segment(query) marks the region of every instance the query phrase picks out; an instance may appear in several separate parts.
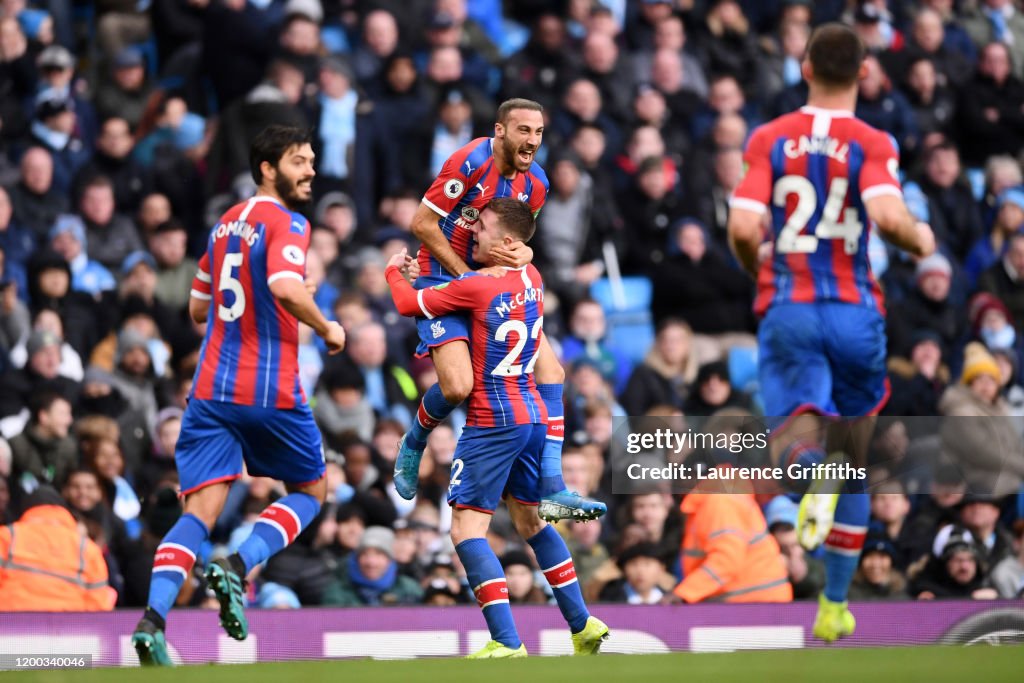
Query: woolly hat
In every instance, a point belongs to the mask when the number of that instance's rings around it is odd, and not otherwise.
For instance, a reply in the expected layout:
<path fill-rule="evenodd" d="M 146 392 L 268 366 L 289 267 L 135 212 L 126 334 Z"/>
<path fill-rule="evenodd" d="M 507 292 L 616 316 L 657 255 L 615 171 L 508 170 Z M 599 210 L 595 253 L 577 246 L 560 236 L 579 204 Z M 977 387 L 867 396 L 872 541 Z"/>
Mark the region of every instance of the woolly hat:
<path fill-rule="evenodd" d="M 1001 381 L 1001 373 L 995 358 L 988 352 L 984 345 L 978 342 L 971 342 L 966 346 L 964 356 L 964 364 L 961 379 L 962 384 L 969 385 L 979 376 L 987 374 L 994 378 L 997 382 Z"/>

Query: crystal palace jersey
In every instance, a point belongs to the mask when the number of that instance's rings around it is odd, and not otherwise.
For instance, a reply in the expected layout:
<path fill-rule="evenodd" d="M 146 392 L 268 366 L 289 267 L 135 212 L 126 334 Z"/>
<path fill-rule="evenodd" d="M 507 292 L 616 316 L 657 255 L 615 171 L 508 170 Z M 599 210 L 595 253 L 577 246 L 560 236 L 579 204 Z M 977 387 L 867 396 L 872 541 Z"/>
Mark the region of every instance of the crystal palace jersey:
<path fill-rule="evenodd" d="M 388 267 L 388 278 L 398 310 L 404 315 L 421 315 L 431 320 L 449 313 L 467 312 L 471 319 L 470 347 L 474 381 L 469 403 L 467 426 L 487 427 L 545 423 L 547 412 L 536 387 L 533 372 L 540 346 L 540 336 L 542 332 L 544 291 L 540 274 L 532 264 L 518 269 L 508 269 L 504 277 L 492 277 L 471 272 L 447 283 L 416 291 L 407 285 L 396 268 Z M 443 325 L 445 321 L 438 319 L 433 324 Z"/>
<path fill-rule="evenodd" d="M 299 382 L 297 357 L 298 321 L 277 302 L 270 290 L 270 284 L 281 278 L 304 279 L 306 255 L 310 237 L 309 223 L 301 214 L 292 212 L 270 197 L 256 196 L 229 209 L 212 230 L 192 286 L 191 296 L 210 301 L 207 330 L 193 384 L 192 397 L 238 404 L 289 409 L 304 404 L 306 399 Z"/>
<path fill-rule="evenodd" d="M 893 138 L 855 118 L 850 112 L 820 109 L 808 106 L 759 127 L 752 135 L 745 154 L 746 172 L 729 205 L 762 213 L 770 207 L 774 253 L 760 265 L 755 311 L 762 315 L 773 303 L 837 301 L 883 310 L 881 290 L 871 272 L 867 250 L 869 223 L 863 201 L 884 194 L 902 195 L 898 177 L 898 153 Z"/>
<path fill-rule="evenodd" d="M 535 217 L 543 206 L 548 190 L 548 181 L 544 172 L 535 161 L 526 173 L 517 172 L 511 179 L 502 176 L 495 163 L 493 152 L 494 138 L 478 138 L 456 151 L 445 163 L 441 171 L 423 197 L 422 202 L 442 216 L 439 226 L 455 252 L 472 270 L 481 267 L 471 257 L 473 243 L 471 227 L 477 222 L 480 213 L 492 198 L 513 197 L 528 203 Z M 415 283 L 417 288 L 424 288 L 451 280 L 453 276 L 422 246 L 417 254 L 421 272 Z"/>

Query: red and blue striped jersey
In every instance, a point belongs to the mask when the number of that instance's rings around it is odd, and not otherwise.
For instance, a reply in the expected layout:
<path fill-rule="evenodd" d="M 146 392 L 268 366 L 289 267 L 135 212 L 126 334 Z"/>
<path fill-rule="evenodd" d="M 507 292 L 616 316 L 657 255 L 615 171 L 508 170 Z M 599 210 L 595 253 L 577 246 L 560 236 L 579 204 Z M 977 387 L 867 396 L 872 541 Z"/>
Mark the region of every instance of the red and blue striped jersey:
<path fill-rule="evenodd" d="M 528 203 L 535 217 L 543 207 L 548 191 L 548 178 L 538 163 L 533 162 L 528 172 L 515 174 L 511 179 L 502 176 L 495 163 L 493 152 L 494 138 L 477 138 L 461 148 L 448 158 L 439 174 L 425 193 L 422 202 L 442 217 L 439 226 L 455 252 L 472 270 L 482 267 L 471 258 L 473 244 L 471 227 L 477 222 L 480 213 L 491 199 L 512 196 Z M 424 288 L 452 280 L 453 276 L 422 246 L 417 256 L 421 273 L 416 282 L 416 288 Z"/>
<path fill-rule="evenodd" d="M 539 353 L 543 322 L 544 289 L 539 271 L 531 264 L 518 269 L 509 268 L 503 277 L 493 277 L 470 272 L 457 279 L 427 289 L 413 290 L 394 267 L 388 267 L 388 279 L 397 308 L 404 315 L 422 315 L 436 325 L 444 325 L 444 319 L 433 320 L 448 313 L 468 312 L 470 317 L 470 349 L 474 378 L 473 388 L 469 400 L 467 426 L 488 427 L 546 423 L 547 411 L 535 384 L 534 367 Z"/>
<path fill-rule="evenodd" d="M 892 137 L 855 118 L 851 112 L 807 107 L 780 117 L 754 130 L 745 152 L 746 172 L 729 205 L 762 213 L 770 207 L 773 255 L 762 262 L 757 280 L 758 293 L 753 307 L 761 315 L 774 303 L 836 301 L 884 310 L 882 293 L 870 269 L 867 247 L 870 225 L 863 201 L 884 194 L 902 195 L 898 174 L 898 151 Z"/>
<path fill-rule="evenodd" d="M 309 223 L 301 214 L 290 211 L 272 197 L 257 196 L 231 207 L 212 229 L 192 287 L 191 296 L 210 301 L 207 329 L 192 387 L 192 397 L 238 404 L 289 409 L 305 404 L 306 398 L 300 384 L 298 370 L 298 320 L 280 305 L 270 291 L 270 283 L 282 278 L 304 279 L 306 254 L 310 238 Z"/>

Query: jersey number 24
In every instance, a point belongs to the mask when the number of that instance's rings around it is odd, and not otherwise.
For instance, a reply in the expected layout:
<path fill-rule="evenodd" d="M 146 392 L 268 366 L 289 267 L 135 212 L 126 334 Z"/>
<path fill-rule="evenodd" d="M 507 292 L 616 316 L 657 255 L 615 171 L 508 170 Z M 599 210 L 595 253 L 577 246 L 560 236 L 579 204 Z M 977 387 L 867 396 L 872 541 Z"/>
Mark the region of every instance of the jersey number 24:
<path fill-rule="evenodd" d="M 843 208 L 849 182 L 847 178 L 837 177 L 832 180 L 824 207 L 812 233 L 803 235 L 804 230 L 813 217 L 818 204 L 817 190 L 807 178 L 796 175 L 785 175 L 774 184 L 773 203 L 780 208 L 785 208 L 790 195 L 796 195 L 797 202 L 777 238 L 775 251 L 782 254 L 795 253 L 801 254 L 814 253 L 817 249 L 819 239 L 843 239 L 845 254 L 856 254 L 863 228 L 856 209 L 851 207 Z"/>

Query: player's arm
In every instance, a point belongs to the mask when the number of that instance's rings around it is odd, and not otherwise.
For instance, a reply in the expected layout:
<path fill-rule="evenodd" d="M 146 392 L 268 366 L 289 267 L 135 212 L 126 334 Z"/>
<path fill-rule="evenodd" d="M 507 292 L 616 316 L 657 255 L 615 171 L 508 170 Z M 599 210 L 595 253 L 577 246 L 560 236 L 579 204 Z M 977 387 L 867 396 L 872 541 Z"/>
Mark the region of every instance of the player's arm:
<path fill-rule="evenodd" d="M 305 262 L 310 230 L 307 223 L 302 233 L 292 230 L 290 218 L 286 218 L 280 223 L 270 226 L 267 232 L 269 236 L 267 248 L 267 283 L 272 295 L 283 308 L 301 322 L 311 327 L 327 344 L 329 353 L 336 354 L 343 350 L 345 345 L 345 332 L 339 323 L 327 320 L 316 304 L 305 282 Z"/>
<path fill-rule="evenodd" d="M 197 271 L 192 283 L 188 305 L 189 314 L 193 321 L 199 324 L 206 323 L 212 298 L 212 279 L 210 275 L 209 257 L 207 252 L 201 257 Z"/>
<path fill-rule="evenodd" d="M 406 257 L 404 248 L 400 253 L 393 255 L 387 264 L 385 275 L 390 287 L 393 300 L 399 313 L 405 316 L 425 317 L 429 319 L 448 313 L 473 309 L 478 302 L 474 294 L 477 290 L 476 276 L 462 280 L 455 280 L 445 284 L 421 290 L 414 289 L 404 276 L 401 269 Z"/>
<path fill-rule="evenodd" d="M 470 270 L 467 264 L 452 248 L 440 226 L 440 220 L 454 209 L 470 187 L 472 173 L 467 174 L 467 155 L 464 150 L 460 150 L 447 159 L 440 172 L 424 195 L 411 224 L 411 232 L 445 269 L 457 277 Z"/>
<path fill-rule="evenodd" d="M 456 253 L 443 233 L 439 224 L 442 216 L 433 209 L 422 202 L 418 208 L 411 225 L 411 232 L 445 269 L 457 277 L 471 270 L 463 259 Z"/>
<path fill-rule="evenodd" d="M 886 135 L 880 133 L 865 144 L 865 159 L 860 176 L 860 193 L 870 220 L 875 223 L 883 239 L 918 257 L 927 256 L 935 251 L 935 238 L 929 226 L 917 220 L 910 212 L 903 199 L 898 177 L 899 161 L 895 143 Z"/>
<path fill-rule="evenodd" d="M 728 238 L 731 249 L 746 271 L 756 278 L 759 266 L 759 250 L 764 238 L 762 222 L 770 197 L 773 179 L 770 161 L 770 145 L 768 134 L 763 127 L 754 132 L 744 154 L 745 174 L 729 202 L 730 209 L 727 225 Z"/>

